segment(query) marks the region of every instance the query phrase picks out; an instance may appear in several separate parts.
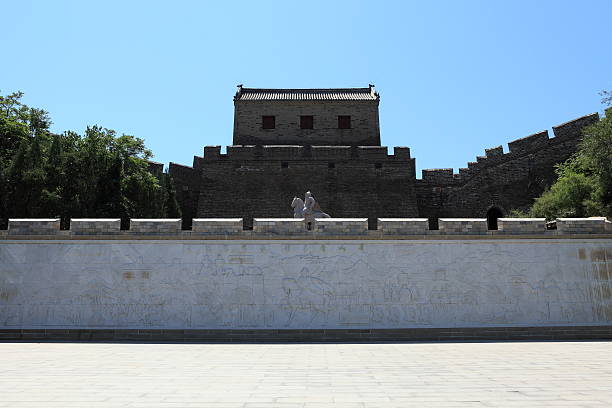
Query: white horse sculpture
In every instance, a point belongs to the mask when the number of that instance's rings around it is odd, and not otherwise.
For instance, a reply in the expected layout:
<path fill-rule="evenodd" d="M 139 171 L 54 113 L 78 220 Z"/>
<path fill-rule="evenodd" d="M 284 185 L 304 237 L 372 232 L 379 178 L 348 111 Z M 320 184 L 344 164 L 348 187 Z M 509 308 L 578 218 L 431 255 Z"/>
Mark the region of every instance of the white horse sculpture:
<path fill-rule="evenodd" d="M 294 218 L 307 218 L 306 222 L 312 222 L 316 218 L 331 218 L 330 216 L 322 211 L 319 206 L 310 192 L 306 192 L 306 198 L 309 205 L 307 206 L 302 199 L 298 197 L 294 197 L 292 201 L 291 206 L 294 212 Z"/>

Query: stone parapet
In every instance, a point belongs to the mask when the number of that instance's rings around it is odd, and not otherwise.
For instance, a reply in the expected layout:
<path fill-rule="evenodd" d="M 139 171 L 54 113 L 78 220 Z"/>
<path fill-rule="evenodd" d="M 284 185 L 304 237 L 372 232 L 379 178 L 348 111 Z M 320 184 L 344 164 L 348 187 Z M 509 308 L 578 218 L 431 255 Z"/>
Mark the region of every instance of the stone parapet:
<path fill-rule="evenodd" d="M 606 225 L 606 217 L 593 217 L 589 218 L 556 218 L 557 231 L 561 234 L 590 234 L 605 233 Z"/>
<path fill-rule="evenodd" d="M 356 235 L 367 234 L 368 230 L 368 218 L 322 218 L 320 219 L 316 219 L 314 226 L 314 231 L 319 234 L 340 235 Z"/>
<path fill-rule="evenodd" d="M 195 234 L 207 234 L 214 235 L 237 234 L 241 233 L 243 230 L 243 218 L 208 218 L 204 219 L 193 219 L 192 226 L 192 232 Z"/>
<path fill-rule="evenodd" d="M 544 233 L 546 230 L 546 218 L 500 218 L 497 220 L 498 224 L 498 229 L 500 233 L 517 234 L 523 234 Z"/>
<path fill-rule="evenodd" d="M 441 234 L 459 234 L 463 235 L 476 234 L 486 234 L 487 230 L 487 220 L 478 218 L 471 219 L 467 218 L 441 218 L 439 221 L 439 229 Z"/>
<path fill-rule="evenodd" d="M 268 218 L 255 218 L 253 225 L 253 232 L 256 233 L 275 234 L 282 235 L 303 234 L 307 232 L 303 218 L 280 218 L 276 219 Z"/>
<path fill-rule="evenodd" d="M 426 218 L 378 218 L 377 221 L 378 229 L 382 234 L 403 235 L 414 235 L 427 234 L 429 228 L 428 219 Z"/>
<path fill-rule="evenodd" d="M 119 217 L 115 219 L 70 219 L 70 233 L 74 235 L 102 235 L 118 233 L 120 230 L 121 221 Z"/>
<path fill-rule="evenodd" d="M 181 219 L 130 219 L 130 233 L 153 234 L 170 234 L 179 233 L 181 230 Z"/>
<path fill-rule="evenodd" d="M 59 233 L 60 229 L 60 218 L 52 218 L 50 219 L 9 219 L 8 228 L 8 235 L 53 235 Z"/>

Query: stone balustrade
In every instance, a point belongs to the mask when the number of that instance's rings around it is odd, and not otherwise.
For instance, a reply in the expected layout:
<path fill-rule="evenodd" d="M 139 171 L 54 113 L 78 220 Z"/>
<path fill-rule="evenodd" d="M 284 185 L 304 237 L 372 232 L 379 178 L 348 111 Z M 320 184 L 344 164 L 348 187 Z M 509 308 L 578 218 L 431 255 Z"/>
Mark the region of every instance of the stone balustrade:
<path fill-rule="evenodd" d="M 373 237 L 414 236 L 475 235 L 491 236 L 525 234 L 539 235 L 612 234 L 612 223 L 604 217 L 593 217 L 589 218 L 560 218 L 556 220 L 557 230 L 547 230 L 545 218 L 498 218 L 498 231 L 487 231 L 487 219 L 439 218 L 439 230 L 429 230 L 427 218 L 379 218 L 377 231 L 368 230 L 368 218 L 326 218 L 316 219 L 309 231 L 302 218 L 255 218 L 252 231 L 243 231 L 243 218 L 226 218 L 194 219 L 191 231 L 181 231 L 181 219 L 130 219 L 130 230 L 120 231 L 121 219 L 71 219 L 69 230 L 60 231 L 60 219 L 9 219 L 8 230 L 0 230 L 0 236 L 57 235 L 61 236 L 114 235 L 125 236 L 148 235 L 173 235 L 186 237 L 231 235 L 241 237 L 292 236 L 311 237 L 363 235 Z"/>

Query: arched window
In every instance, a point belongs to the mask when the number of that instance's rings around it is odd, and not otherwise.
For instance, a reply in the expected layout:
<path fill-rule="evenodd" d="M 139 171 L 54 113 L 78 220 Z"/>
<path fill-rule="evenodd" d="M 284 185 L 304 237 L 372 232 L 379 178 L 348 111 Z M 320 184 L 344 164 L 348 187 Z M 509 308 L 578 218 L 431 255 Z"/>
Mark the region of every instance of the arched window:
<path fill-rule="evenodd" d="M 502 210 L 497 207 L 491 207 L 487 212 L 486 216 L 487 220 L 488 230 L 497 230 L 498 226 L 497 219 L 503 217 L 503 213 Z"/>

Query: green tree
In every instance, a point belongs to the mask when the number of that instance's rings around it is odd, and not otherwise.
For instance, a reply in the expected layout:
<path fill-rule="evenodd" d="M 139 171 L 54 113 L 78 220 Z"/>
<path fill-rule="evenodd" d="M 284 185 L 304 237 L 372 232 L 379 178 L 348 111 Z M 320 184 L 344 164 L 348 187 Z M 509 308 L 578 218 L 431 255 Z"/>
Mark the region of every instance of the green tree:
<path fill-rule="evenodd" d="M 63 227 L 67 226 L 70 218 L 83 217 L 121 217 L 124 227 L 130 218 L 138 217 L 151 218 L 180 215 L 171 181 L 166 173 L 156 176 L 148 171 L 148 161 L 152 156 L 142 139 L 127 135 L 117 135 L 115 131 L 98 126 L 88 126 L 83 136 L 71 131 L 60 134 L 52 134 L 49 129 L 52 122 L 45 110 L 27 107 L 21 101 L 23 93 L 18 92 L 5 96 L 0 96 L 0 222 L 5 228 L 7 217 L 61 217 Z"/>
<path fill-rule="evenodd" d="M 575 217 L 606 216 L 612 219 L 612 108 L 607 108 L 605 117 L 596 123 L 586 127 L 583 131 L 583 137 L 576 154 L 557 168 L 558 180 L 542 196 L 536 199 L 530 211 L 530 216 L 543 217 L 550 219 L 561 217 Z M 604 98 L 602 102 L 612 105 L 612 93 L 603 91 Z"/>

